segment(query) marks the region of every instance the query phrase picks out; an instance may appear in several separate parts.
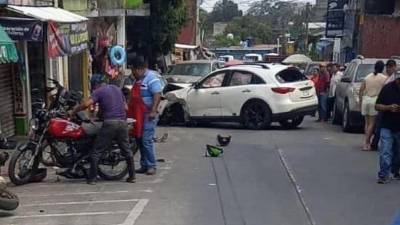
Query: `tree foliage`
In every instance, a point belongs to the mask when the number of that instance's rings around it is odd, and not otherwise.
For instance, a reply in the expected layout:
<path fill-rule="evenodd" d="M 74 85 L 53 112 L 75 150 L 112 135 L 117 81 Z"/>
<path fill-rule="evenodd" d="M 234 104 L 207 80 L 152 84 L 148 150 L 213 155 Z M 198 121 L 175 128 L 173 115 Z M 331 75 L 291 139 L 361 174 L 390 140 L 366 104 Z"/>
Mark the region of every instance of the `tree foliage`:
<path fill-rule="evenodd" d="M 152 54 L 167 54 L 173 47 L 176 41 L 181 29 L 187 21 L 187 13 L 184 0 L 152 0 L 150 6 L 151 15 L 155 15 L 150 17 L 150 30 L 151 34 L 148 43 L 151 48 Z"/>
<path fill-rule="evenodd" d="M 231 23 L 229 23 L 225 30 L 225 34 L 232 33 L 236 37 L 240 38 L 242 40 L 249 38 L 254 38 L 256 43 L 271 43 L 272 39 L 272 33 L 271 24 L 266 20 L 261 20 L 259 17 L 247 15 L 246 16 L 234 18 Z"/>
<path fill-rule="evenodd" d="M 222 35 L 217 35 L 215 38 L 215 47 L 223 47 L 236 46 L 240 44 L 241 39 L 238 37 L 234 36 L 234 38 L 228 38 L 227 35 L 221 34 Z"/>
<path fill-rule="evenodd" d="M 230 22 L 233 18 L 244 15 L 243 14 L 243 13 L 239 8 L 238 4 L 237 4 L 230 0 L 221 0 L 223 1 L 218 1 L 215 5 L 212 12 L 211 12 L 209 16 L 209 20 L 211 23 L 218 22 Z"/>

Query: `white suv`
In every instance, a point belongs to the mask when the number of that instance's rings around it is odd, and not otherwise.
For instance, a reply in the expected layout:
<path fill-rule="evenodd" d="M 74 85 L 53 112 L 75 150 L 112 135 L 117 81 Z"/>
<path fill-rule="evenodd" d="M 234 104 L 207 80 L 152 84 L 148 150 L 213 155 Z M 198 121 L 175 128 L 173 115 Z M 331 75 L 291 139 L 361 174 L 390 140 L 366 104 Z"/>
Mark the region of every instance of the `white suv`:
<path fill-rule="evenodd" d="M 194 84 L 175 91 L 169 92 L 165 96 L 168 101 L 168 105 L 161 116 L 164 121 L 177 122 L 187 122 L 191 121 L 200 122 L 241 122 L 246 128 L 253 129 L 260 129 L 267 128 L 273 122 L 279 122 L 283 127 L 290 128 L 295 128 L 301 124 L 305 115 L 309 115 L 314 114 L 317 108 L 317 99 L 313 83 L 309 80 L 296 68 L 278 64 L 263 64 L 256 63 L 252 64 L 238 65 L 218 70 L 213 72 Z"/>

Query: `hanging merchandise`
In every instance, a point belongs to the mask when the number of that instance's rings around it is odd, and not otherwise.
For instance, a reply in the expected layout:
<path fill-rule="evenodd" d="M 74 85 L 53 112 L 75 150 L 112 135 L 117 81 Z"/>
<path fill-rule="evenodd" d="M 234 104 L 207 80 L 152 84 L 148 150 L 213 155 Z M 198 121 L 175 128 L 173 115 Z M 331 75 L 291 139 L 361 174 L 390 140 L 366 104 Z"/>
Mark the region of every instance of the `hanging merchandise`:
<path fill-rule="evenodd" d="M 111 62 L 113 66 L 121 66 L 125 63 L 126 59 L 126 52 L 124 48 L 118 45 L 112 46 L 109 53 Z"/>

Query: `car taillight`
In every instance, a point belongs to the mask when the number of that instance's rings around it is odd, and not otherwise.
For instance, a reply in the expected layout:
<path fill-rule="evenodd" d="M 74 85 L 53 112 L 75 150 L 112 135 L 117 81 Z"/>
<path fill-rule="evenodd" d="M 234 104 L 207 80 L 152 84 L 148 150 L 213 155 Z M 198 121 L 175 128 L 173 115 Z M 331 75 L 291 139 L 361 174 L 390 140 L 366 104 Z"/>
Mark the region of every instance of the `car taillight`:
<path fill-rule="evenodd" d="M 296 88 L 286 87 L 275 87 L 277 88 L 272 88 L 272 91 L 279 94 L 286 94 L 294 91 L 295 89 Z"/>

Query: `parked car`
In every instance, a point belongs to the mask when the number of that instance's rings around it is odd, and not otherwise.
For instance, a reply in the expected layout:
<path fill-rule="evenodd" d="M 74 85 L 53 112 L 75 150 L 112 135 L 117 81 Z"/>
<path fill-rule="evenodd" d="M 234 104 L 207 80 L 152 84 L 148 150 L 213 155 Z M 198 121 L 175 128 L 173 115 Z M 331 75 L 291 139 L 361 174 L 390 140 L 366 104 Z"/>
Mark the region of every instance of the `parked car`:
<path fill-rule="evenodd" d="M 349 64 L 340 82 L 337 86 L 335 94 L 336 98 L 334 105 L 333 114 L 333 124 L 341 124 L 343 131 L 348 132 L 364 126 L 364 120 L 361 112 L 359 98 L 359 93 L 362 83 L 366 76 L 374 71 L 374 66 L 377 60 L 381 60 L 385 62 L 388 60 L 386 59 L 382 59 L 366 58 L 360 57 L 353 60 Z"/>
<path fill-rule="evenodd" d="M 246 128 L 253 129 L 262 129 L 268 127 L 273 122 L 279 122 L 284 128 L 294 128 L 298 126 L 302 123 L 304 116 L 314 114 L 317 107 L 317 97 L 312 83 L 296 68 L 283 65 L 271 64 L 253 64 L 250 65 L 246 64 L 227 67 L 213 72 L 191 85 L 178 90 L 168 92 L 165 96 L 169 103 L 162 114 L 161 120 L 180 123 L 197 122 L 241 122 Z"/>
<path fill-rule="evenodd" d="M 193 61 L 187 61 L 176 64 L 172 67 L 170 69 L 165 75 L 166 80 L 171 83 L 192 83 L 198 81 L 202 77 L 210 73 L 211 72 L 220 68 L 220 62 L 216 60 L 197 60 Z"/>
<path fill-rule="evenodd" d="M 248 53 L 250 54 L 245 54 L 244 58 L 243 56 L 243 61 L 248 62 L 258 62 L 263 60 L 263 58 L 261 54 Z"/>

